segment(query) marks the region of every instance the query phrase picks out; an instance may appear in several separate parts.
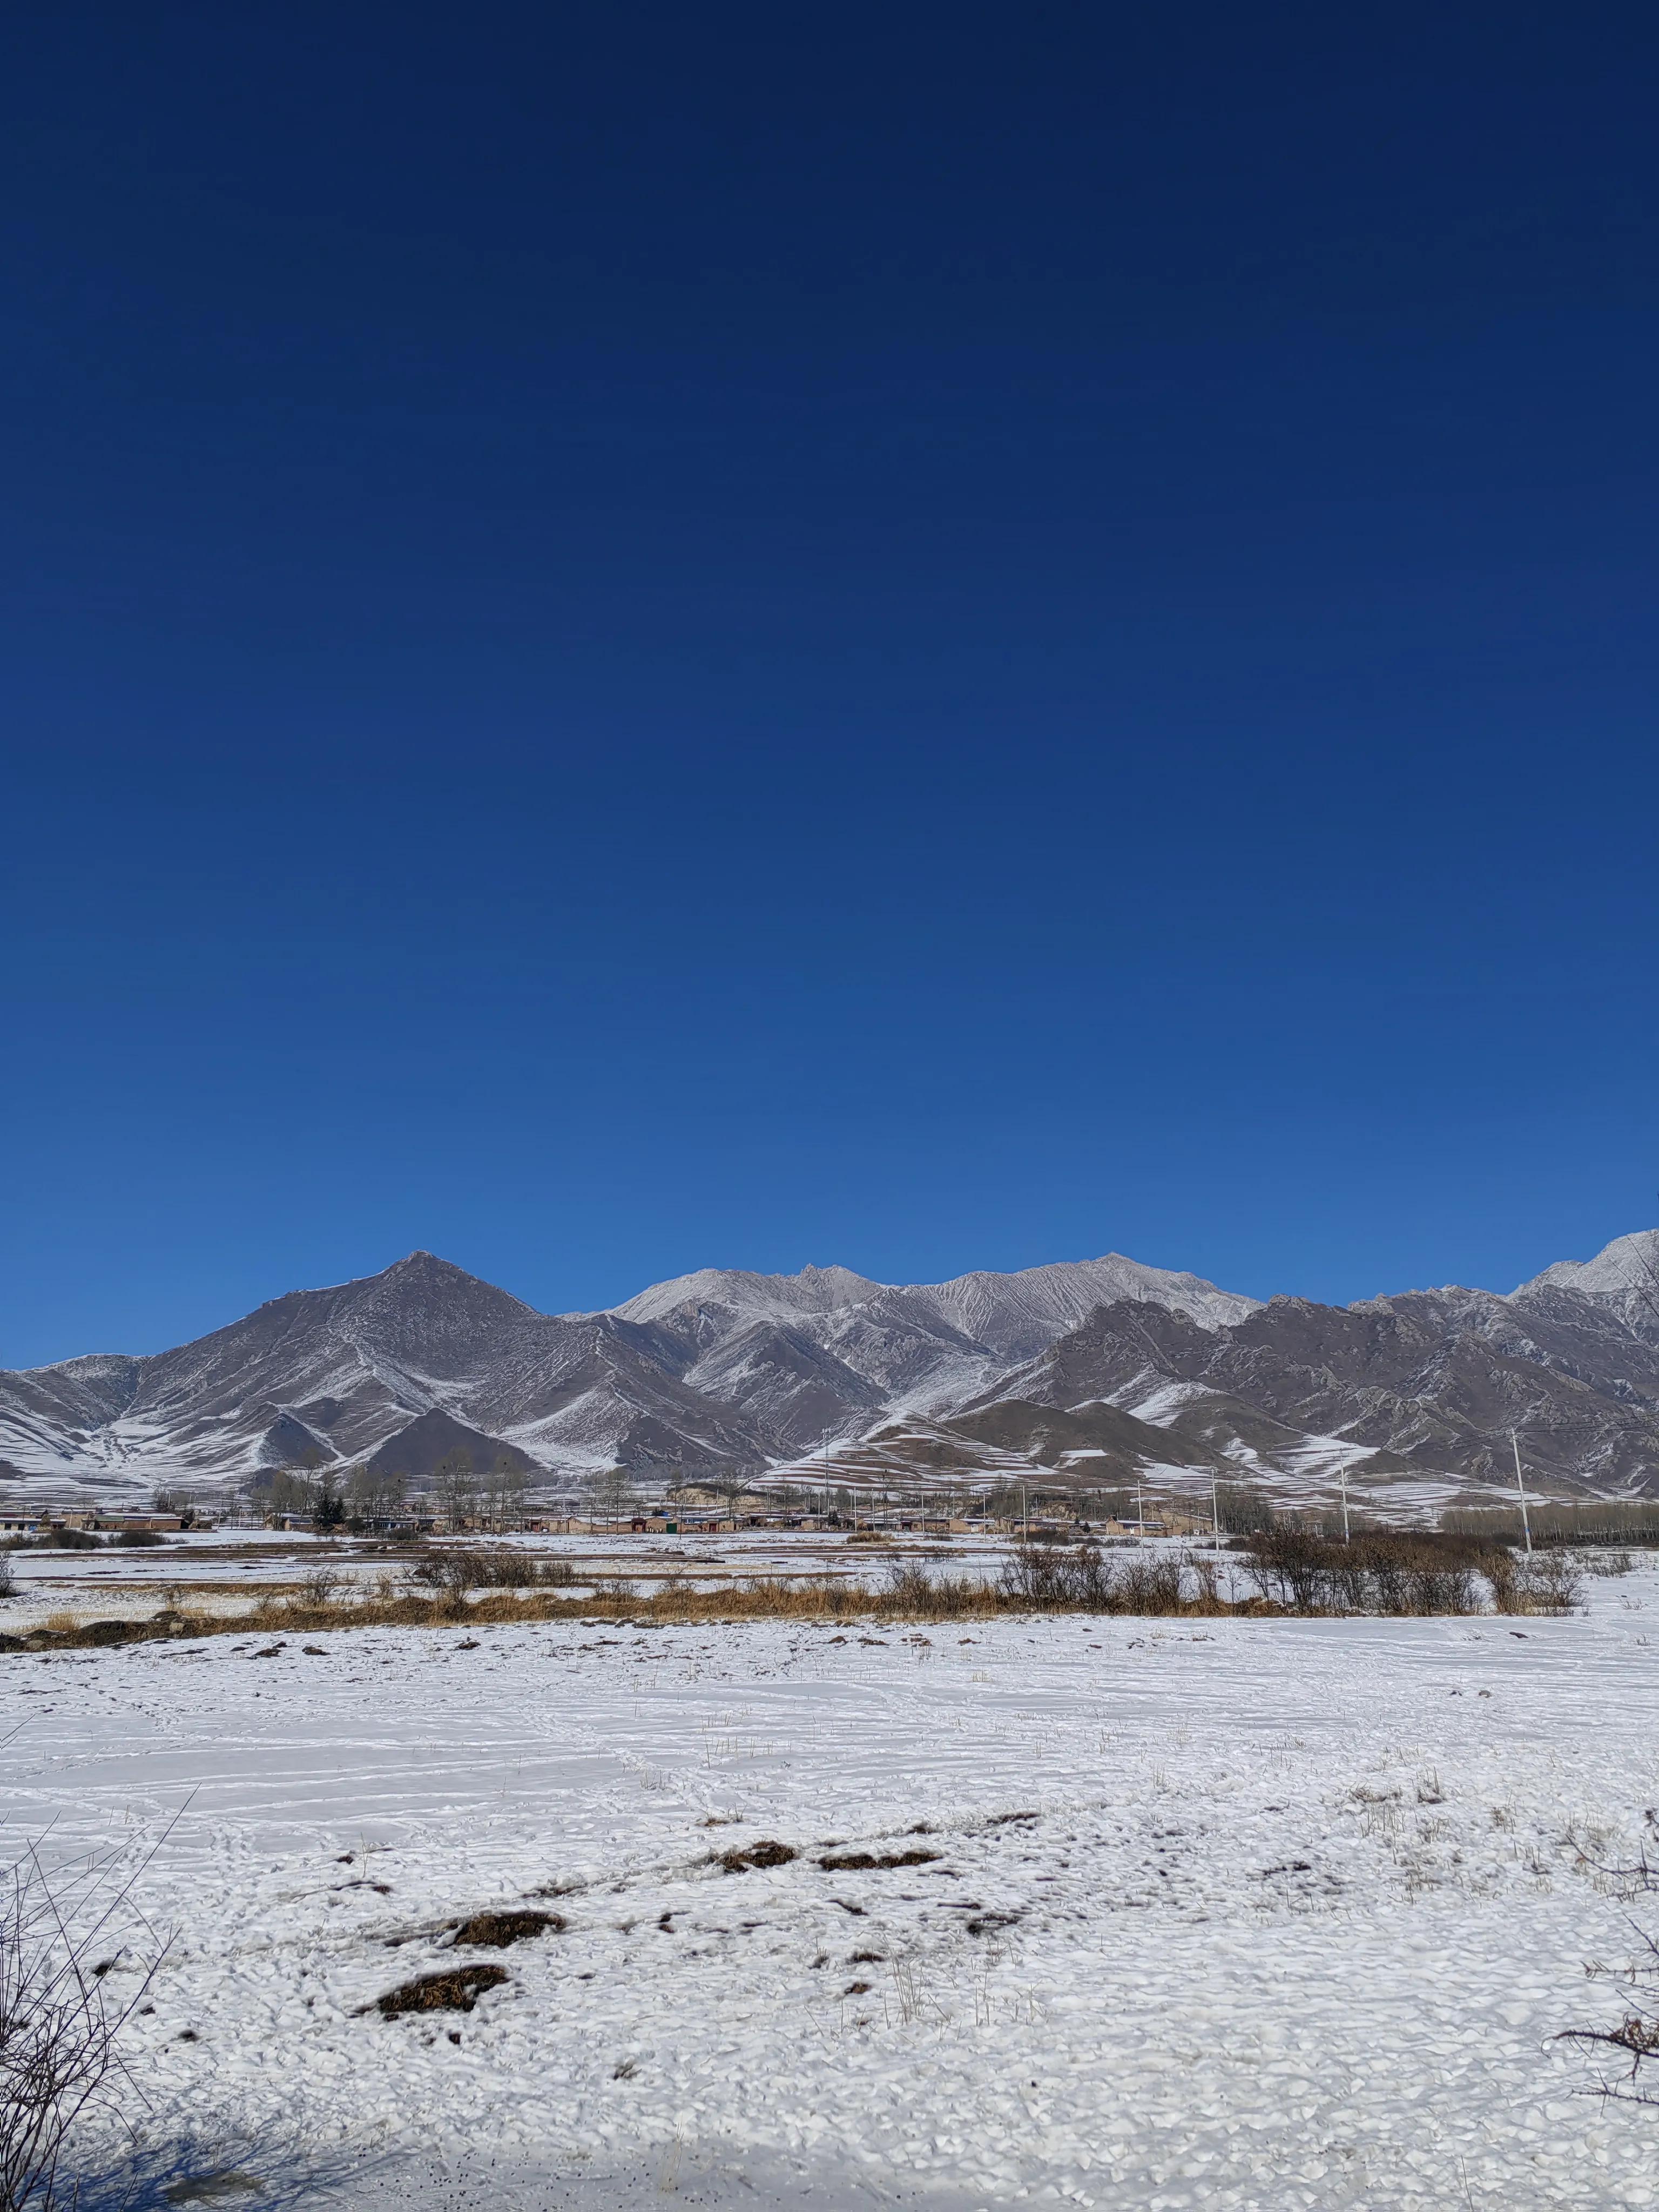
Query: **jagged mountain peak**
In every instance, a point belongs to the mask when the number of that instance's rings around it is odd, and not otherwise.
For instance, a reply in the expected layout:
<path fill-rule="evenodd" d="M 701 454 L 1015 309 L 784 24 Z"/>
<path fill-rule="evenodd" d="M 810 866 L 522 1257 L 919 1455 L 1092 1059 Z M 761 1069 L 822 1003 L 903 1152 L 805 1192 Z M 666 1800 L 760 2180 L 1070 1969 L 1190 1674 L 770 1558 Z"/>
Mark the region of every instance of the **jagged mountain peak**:
<path fill-rule="evenodd" d="M 427 1290 L 446 1296 L 482 1294 L 491 1300 L 506 1300 L 524 1314 L 534 1313 L 536 1310 L 492 1283 L 424 1249 L 416 1249 L 373 1276 L 357 1279 L 341 1287 L 365 1291 L 374 1286 L 399 1293 Z"/>
<path fill-rule="evenodd" d="M 1510 1295 L 1517 1300 L 1545 1289 L 1573 1290 L 1591 1297 L 1616 1297 L 1632 1291 L 1646 1296 L 1659 1287 L 1659 1229 L 1650 1229 L 1625 1234 L 1607 1243 L 1590 1261 L 1556 1262 L 1521 1285 Z"/>
<path fill-rule="evenodd" d="M 1260 1300 L 1224 1291 L 1201 1277 L 1151 1267 L 1113 1252 L 1094 1260 L 1051 1263 L 1006 1274 L 977 1271 L 935 1285 L 921 1286 L 915 1295 L 927 1298 L 955 1325 L 1008 1358 L 1032 1358 L 1062 1329 L 1075 1328 L 1097 1307 L 1128 1300 L 1185 1311 L 1212 1329 L 1238 1322 L 1259 1307 Z"/>
<path fill-rule="evenodd" d="M 451 1303 L 469 1300 L 522 1316 L 533 1316 L 537 1310 L 496 1285 L 425 1249 L 416 1249 L 375 1273 L 317 1288 L 289 1290 L 261 1303 L 244 1321 L 227 1325 L 232 1329 L 242 1327 L 258 1315 L 273 1315 L 286 1309 L 325 1307 L 337 1314 L 366 1305 L 411 1304 L 423 1297 Z"/>
<path fill-rule="evenodd" d="M 652 1322 L 688 1307 L 713 1304 L 754 1316 L 822 1312 L 862 1303 L 879 1295 L 885 1286 L 835 1263 L 826 1268 L 809 1265 L 794 1275 L 766 1274 L 744 1270 L 708 1268 L 654 1285 L 608 1311 L 618 1317 L 637 1322 Z"/>

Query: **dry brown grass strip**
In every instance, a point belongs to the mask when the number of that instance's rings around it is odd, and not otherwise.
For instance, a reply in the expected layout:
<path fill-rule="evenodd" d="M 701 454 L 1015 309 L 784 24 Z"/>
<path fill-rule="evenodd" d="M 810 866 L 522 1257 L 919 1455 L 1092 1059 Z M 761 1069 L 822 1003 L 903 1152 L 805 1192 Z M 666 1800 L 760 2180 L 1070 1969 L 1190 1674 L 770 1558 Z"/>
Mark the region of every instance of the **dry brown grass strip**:
<path fill-rule="evenodd" d="M 1036 1604 L 1012 1598 L 993 1583 L 954 1585 L 945 1599 L 930 1607 L 911 1595 L 826 1580 L 807 1583 L 762 1581 L 712 1591 L 666 1589 L 644 1595 L 605 1593 L 583 1597 L 490 1592 L 461 1601 L 414 1595 L 315 1604 L 297 1597 L 246 1613 L 169 1613 L 138 1619 L 104 1620 L 0 1637 L 0 1655 L 279 1632 L 295 1638 L 337 1631 L 389 1627 L 440 1631 L 459 1627 L 582 1624 L 653 1626 L 732 1625 L 750 1620 L 781 1619 L 826 1625 L 979 1620 L 1041 1611 L 1094 1613 L 1100 1608 L 1078 1604 Z M 1285 1609 L 1253 1599 L 1239 1604 L 1194 1600 L 1158 1609 L 1159 1617 L 1276 1616 Z"/>
<path fill-rule="evenodd" d="M 252 1613 L 164 1610 L 146 1618 L 77 1621 L 16 1635 L 0 1633 L 0 1653 L 19 1654 L 232 1636 L 297 1638 L 326 1632 L 376 1628 L 444 1629 L 552 1625 L 708 1626 L 774 1619 L 826 1626 L 978 1620 L 1042 1612 L 1097 1615 L 1107 1612 L 1159 1618 L 1280 1618 L 1298 1609 L 1258 1595 L 1231 1601 L 1216 1595 L 1212 1577 L 1200 1576 L 1195 1593 L 1183 1595 L 1181 1577 L 1160 1559 L 1157 1572 L 1127 1577 L 1107 1604 L 1088 1591 L 1050 1585 L 1036 1577 L 930 1578 L 920 1571 L 894 1574 L 885 1587 L 872 1589 L 838 1577 L 758 1576 L 708 1589 L 674 1579 L 646 1594 L 623 1583 L 578 1595 L 550 1588 L 515 1590 L 488 1589 L 471 1595 L 385 1587 L 357 1595 L 333 1592 L 320 1601 L 301 1590 L 267 1593 Z"/>

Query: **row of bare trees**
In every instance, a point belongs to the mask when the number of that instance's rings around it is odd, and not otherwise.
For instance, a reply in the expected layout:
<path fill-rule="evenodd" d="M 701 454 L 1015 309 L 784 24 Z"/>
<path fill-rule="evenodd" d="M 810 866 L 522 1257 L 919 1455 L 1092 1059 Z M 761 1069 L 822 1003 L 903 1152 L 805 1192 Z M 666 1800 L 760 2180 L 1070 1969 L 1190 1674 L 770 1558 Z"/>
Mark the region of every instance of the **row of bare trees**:
<path fill-rule="evenodd" d="M 307 1516 L 320 1529 L 378 1527 L 401 1520 L 412 1512 L 441 1517 L 453 1530 L 472 1528 L 504 1534 L 523 1520 L 526 1505 L 526 1475 L 503 1454 L 493 1469 L 476 1472 L 470 1454 L 463 1447 L 447 1454 L 434 1473 L 428 1492 L 411 1494 L 411 1479 L 403 1473 L 363 1465 L 349 1470 L 342 1480 L 333 1469 L 303 1466 L 275 1470 L 258 1500 L 270 1513 Z"/>

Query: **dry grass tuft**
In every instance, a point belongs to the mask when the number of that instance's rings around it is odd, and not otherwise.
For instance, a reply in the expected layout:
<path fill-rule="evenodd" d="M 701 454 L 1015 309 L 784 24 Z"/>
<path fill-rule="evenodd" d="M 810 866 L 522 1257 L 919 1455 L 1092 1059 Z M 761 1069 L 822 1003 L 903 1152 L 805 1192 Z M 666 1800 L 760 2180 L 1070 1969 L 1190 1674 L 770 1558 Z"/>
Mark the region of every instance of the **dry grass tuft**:
<path fill-rule="evenodd" d="M 563 1933 L 568 1924 L 562 1916 L 531 1910 L 483 1911 L 471 1916 L 457 1928 L 453 1937 L 453 1945 L 501 1948 L 550 1932 Z"/>
<path fill-rule="evenodd" d="M 733 1874 L 781 1866 L 793 1862 L 799 1855 L 794 1848 L 774 1840 L 763 1840 L 744 1848 L 734 1848 L 720 1854 L 718 1862 L 727 1874 Z"/>
<path fill-rule="evenodd" d="M 879 1855 L 861 1851 L 826 1856 L 817 1863 L 825 1871 L 891 1869 L 912 1867 L 938 1862 L 943 1855 L 939 1852 L 919 1848 Z"/>
<path fill-rule="evenodd" d="M 443 2009 L 467 2012 L 473 2010 L 477 1996 L 509 1980 L 506 1970 L 495 1965 L 477 1965 L 434 1972 L 418 1977 L 379 1996 L 373 2008 L 386 2019 L 407 2014 Z"/>

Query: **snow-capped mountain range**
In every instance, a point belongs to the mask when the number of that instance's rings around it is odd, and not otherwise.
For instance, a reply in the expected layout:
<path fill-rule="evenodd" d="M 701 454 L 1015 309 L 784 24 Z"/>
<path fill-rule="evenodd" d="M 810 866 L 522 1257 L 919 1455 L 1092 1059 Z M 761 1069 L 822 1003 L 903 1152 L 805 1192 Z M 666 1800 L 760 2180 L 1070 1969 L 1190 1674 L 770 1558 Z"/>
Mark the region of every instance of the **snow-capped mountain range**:
<path fill-rule="evenodd" d="M 1535 1480 L 1560 1492 L 1659 1490 L 1659 1231 L 1620 1238 L 1589 1263 L 1560 1262 L 1507 1296 L 1453 1287 L 1330 1308 L 1284 1297 L 1266 1303 L 1117 1255 L 921 1285 L 886 1285 L 835 1266 L 783 1278 L 713 1268 L 653 1285 L 610 1311 L 549 1316 L 424 1251 L 355 1283 L 289 1294 L 197 1342 L 153 1356 L 95 1355 L 0 1376 L 0 1484 L 39 1499 L 144 1494 L 163 1483 L 210 1493 L 280 1466 L 380 1464 L 420 1477 L 459 1443 L 482 1471 L 506 1459 L 550 1489 L 570 1488 L 621 1462 L 648 1483 L 737 1471 L 801 1478 L 828 1447 L 836 1481 L 894 1486 L 1024 1479 L 1099 1487 L 1146 1479 L 1207 1484 L 1213 1474 L 1315 1497 L 1344 1478 L 1407 1504 L 1431 1502 L 1513 1479 L 1509 1431 L 1516 1430 Z"/>

